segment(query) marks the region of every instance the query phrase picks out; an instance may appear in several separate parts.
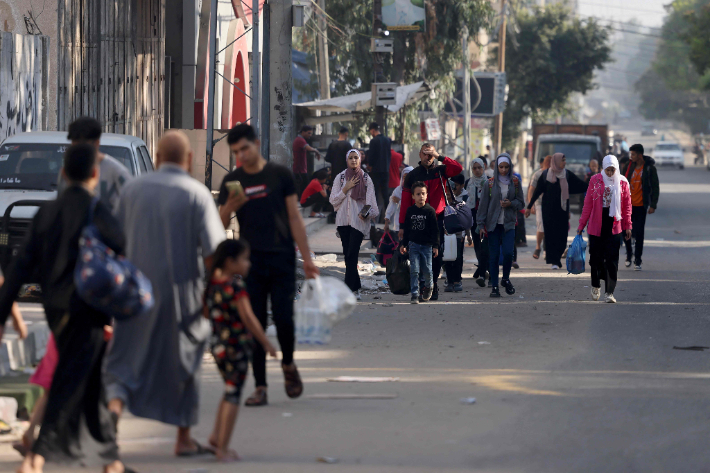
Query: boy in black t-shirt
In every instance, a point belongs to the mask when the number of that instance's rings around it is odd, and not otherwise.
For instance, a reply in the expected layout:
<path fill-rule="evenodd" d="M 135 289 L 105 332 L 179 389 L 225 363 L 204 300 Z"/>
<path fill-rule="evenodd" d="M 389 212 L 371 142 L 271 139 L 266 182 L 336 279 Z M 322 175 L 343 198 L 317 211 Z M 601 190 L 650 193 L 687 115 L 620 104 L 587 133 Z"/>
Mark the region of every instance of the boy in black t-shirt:
<path fill-rule="evenodd" d="M 438 257 L 439 239 L 439 229 L 434 208 L 426 203 L 428 192 L 427 186 L 422 182 L 417 182 L 412 185 L 412 192 L 415 205 L 410 206 L 407 210 L 403 226 L 403 238 L 400 249 L 402 255 L 409 251 L 410 267 L 411 303 L 416 304 L 422 301 L 426 302 L 431 298 L 433 284 L 432 257 Z M 419 297 L 419 288 L 420 272 L 422 274 L 424 281 L 421 297 Z"/>
<path fill-rule="evenodd" d="M 248 242 L 251 248 L 251 270 L 246 280 L 247 290 L 250 296 L 255 314 L 265 330 L 267 326 L 267 297 L 271 300 L 273 317 L 282 354 L 282 365 L 287 395 L 292 398 L 299 397 L 304 389 L 293 358 L 295 339 L 293 305 L 296 289 L 296 268 L 294 240 L 302 254 L 305 276 L 308 280 L 318 275 L 319 271 L 311 259 L 305 227 L 298 207 L 297 192 L 292 172 L 287 168 L 266 161 L 259 153 L 260 143 L 253 128 L 245 123 L 231 129 L 226 139 L 241 167 L 226 176 L 221 186 L 218 200 L 221 218 L 225 228 L 229 225 L 232 215 L 236 213 L 240 229 L 240 237 Z M 256 344 L 253 353 L 253 369 L 257 389 L 245 402 L 245 406 L 260 406 L 268 404 L 266 377 L 266 354 L 260 344 Z"/>

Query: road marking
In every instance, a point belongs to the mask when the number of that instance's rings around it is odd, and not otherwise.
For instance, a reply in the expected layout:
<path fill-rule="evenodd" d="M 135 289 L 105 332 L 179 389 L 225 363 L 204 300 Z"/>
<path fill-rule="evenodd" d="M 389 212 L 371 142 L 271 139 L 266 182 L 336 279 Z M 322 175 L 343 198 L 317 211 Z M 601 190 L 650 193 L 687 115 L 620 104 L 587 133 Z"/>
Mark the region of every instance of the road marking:
<path fill-rule="evenodd" d="M 502 298 L 495 301 L 440 301 L 434 304 L 424 304 L 425 306 L 448 305 L 490 305 L 505 304 L 529 305 L 534 303 L 547 304 L 585 304 L 594 305 L 592 304 L 604 305 L 605 303 L 600 301 L 582 300 L 559 300 L 561 301 L 527 299 L 519 300 Z M 613 305 L 630 305 L 653 306 L 710 306 L 710 303 L 664 302 L 646 302 L 622 301 Z M 411 306 L 409 302 L 384 302 L 387 304 Z M 369 305 L 382 305 L 382 302 L 370 302 Z"/>

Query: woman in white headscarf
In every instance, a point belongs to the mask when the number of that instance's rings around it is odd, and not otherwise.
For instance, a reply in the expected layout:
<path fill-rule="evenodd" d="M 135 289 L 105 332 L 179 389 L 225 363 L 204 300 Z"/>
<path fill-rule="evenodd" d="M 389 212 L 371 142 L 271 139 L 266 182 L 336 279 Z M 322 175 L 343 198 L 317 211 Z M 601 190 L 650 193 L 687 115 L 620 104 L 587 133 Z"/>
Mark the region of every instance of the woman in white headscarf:
<path fill-rule="evenodd" d="M 631 237 L 632 223 L 631 219 L 632 207 L 629 183 L 625 177 L 620 174 L 618 160 L 614 155 L 607 155 L 603 161 L 603 172 L 593 176 L 590 180 L 577 233 L 582 234 L 584 227 L 588 225 L 592 287 L 591 291 L 593 300 L 599 300 L 601 293 L 601 280 L 605 280 L 605 300 L 609 303 L 616 302 L 614 292 L 617 282 L 619 254 L 622 232 L 627 240 Z"/>
<path fill-rule="evenodd" d="M 473 218 L 472 238 L 476 255 L 478 262 L 478 266 L 473 278 L 480 287 L 485 287 L 488 273 L 489 253 L 487 235 L 482 240 L 479 234 L 475 231 L 477 215 L 478 210 L 480 206 L 481 197 L 484 187 L 487 183 L 488 178 L 485 173 L 487 166 L 485 158 L 479 157 L 472 161 L 471 166 L 471 177 L 468 182 L 467 189 L 469 196 L 466 204 L 471 210 Z"/>
<path fill-rule="evenodd" d="M 399 232 L 399 220 L 400 204 L 402 196 L 402 186 L 405 176 L 415 168 L 408 166 L 401 171 L 400 185 L 394 189 L 390 197 L 388 206 L 385 213 L 385 224 L 384 231 L 389 233 L 391 227 L 394 232 Z"/>
<path fill-rule="evenodd" d="M 359 251 L 364 237 L 369 231 L 372 221 L 376 221 L 379 214 L 373 182 L 368 175 L 362 169 L 362 158 L 358 150 L 352 149 L 346 154 L 347 168 L 334 178 L 330 201 L 336 211 L 336 225 L 342 244 L 346 267 L 345 276 L 345 283 L 353 292 L 357 299 L 361 299 L 360 293 L 361 283 L 357 267 Z M 362 214 L 365 206 L 369 206 L 369 210 L 366 215 Z"/>
<path fill-rule="evenodd" d="M 566 157 L 561 153 L 555 153 L 550 163 L 550 167 L 541 174 L 534 192 L 526 211 L 526 217 L 530 216 L 531 210 L 538 198 L 542 197 L 542 213 L 543 219 L 546 263 L 552 265 L 552 269 L 559 269 L 562 265 L 562 256 L 567 246 L 567 238 L 569 230 L 569 195 L 586 193 L 588 185 L 572 172 L 566 169 Z"/>

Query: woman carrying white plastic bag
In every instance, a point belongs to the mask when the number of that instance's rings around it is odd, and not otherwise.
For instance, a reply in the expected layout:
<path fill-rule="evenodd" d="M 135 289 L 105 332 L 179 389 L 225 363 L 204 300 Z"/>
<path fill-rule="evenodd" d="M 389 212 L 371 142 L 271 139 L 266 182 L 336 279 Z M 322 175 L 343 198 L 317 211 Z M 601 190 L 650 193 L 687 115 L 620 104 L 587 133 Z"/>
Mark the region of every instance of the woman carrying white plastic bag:
<path fill-rule="evenodd" d="M 301 296 L 295 305 L 296 323 L 296 335 L 298 343 L 319 344 L 328 344 L 331 339 L 331 332 L 333 325 L 347 318 L 354 310 L 357 304 L 356 298 L 347 285 L 335 278 L 329 277 L 317 277 L 317 278 L 304 281 L 301 292 Z"/>

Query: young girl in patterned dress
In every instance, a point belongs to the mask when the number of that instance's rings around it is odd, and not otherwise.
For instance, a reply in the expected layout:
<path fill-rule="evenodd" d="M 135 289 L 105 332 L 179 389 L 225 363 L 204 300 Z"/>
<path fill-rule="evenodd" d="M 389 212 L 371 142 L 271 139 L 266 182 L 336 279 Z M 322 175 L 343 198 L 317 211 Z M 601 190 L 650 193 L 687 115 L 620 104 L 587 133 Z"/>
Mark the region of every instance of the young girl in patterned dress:
<path fill-rule="evenodd" d="M 267 338 L 261 325 L 254 314 L 243 280 L 247 275 L 251 265 L 248 244 L 240 240 L 225 240 L 219 245 L 214 254 L 213 269 L 205 295 L 206 315 L 212 320 L 213 332 L 211 350 L 218 368 L 225 382 L 225 393 L 219 407 L 210 443 L 216 450 L 217 459 L 224 462 L 238 461 L 239 457 L 235 451 L 228 448 L 232 432 L 237 420 L 242 389 L 246 376 L 253 343 L 252 336 L 258 341 L 271 356 L 276 357 L 276 351 Z"/>

